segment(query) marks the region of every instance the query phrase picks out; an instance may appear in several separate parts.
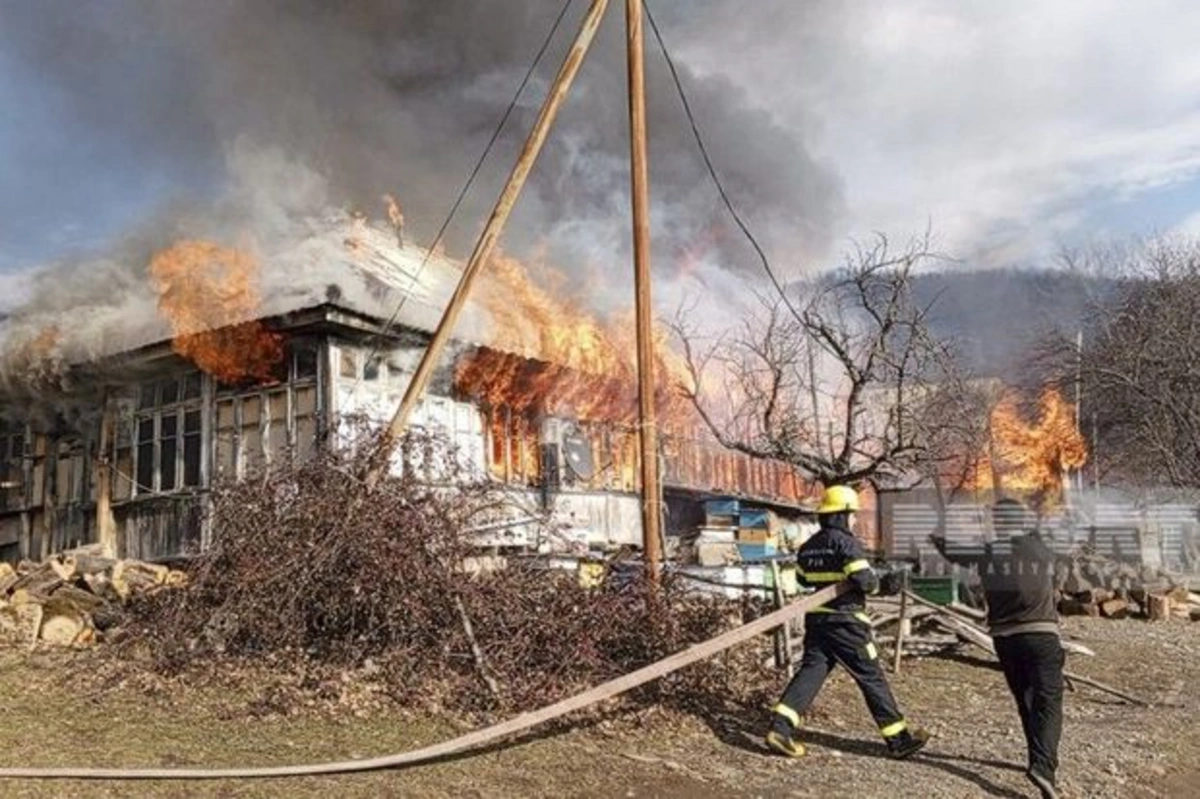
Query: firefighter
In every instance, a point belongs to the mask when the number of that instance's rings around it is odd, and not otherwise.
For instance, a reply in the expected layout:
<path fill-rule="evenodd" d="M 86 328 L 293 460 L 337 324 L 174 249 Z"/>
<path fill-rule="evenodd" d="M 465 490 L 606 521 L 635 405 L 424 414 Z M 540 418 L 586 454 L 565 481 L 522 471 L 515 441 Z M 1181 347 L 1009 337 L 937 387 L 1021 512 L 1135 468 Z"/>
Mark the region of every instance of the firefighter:
<path fill-rule="evenodd" d="M 936 533 L 929 538 L 946 560 L 977 570 L 984 589 L 987 607 L 987 622 L 1003 672 L 1018 709 L 1027 746 L 1028 763 L 1026 775 L 1045 799 L 1056 799 L 1057 752 L 1062 730 L 1065 655 L 1060 640 L 1055 598 L 1056 565 L 1064 563 L 1041 538 L 1037 530 L 1026 532 L 1028 512 L 1024 505 L 1015 499 L 1001 499 L 992 507 L 994 541 L 972 547 L 948 547 L 943 535 Z"/>
<path fill-rule="evenodd" d="M 773 712 L 772 726 L 765 739 L 770 748 L 790 757 L 803 756 L 805 749 L 795 738 L 802 717 L 833 667 L 840 664 L 856 682 L 887 746 L 891 758 L 907 758 L 922 748 L 930 737 L 924 730 L 909 727 L 892 694 L 881 667 L 865 607 L 865 596 L 878 590 L 879 581 L 863 554 L 861 545 L 851 532 L 854 515 L 860 508 L 858 494 L 848 486 L 836 485 L 826 488 L 818 509 L 819 531 L 802 545 L 798 553 L 798 576 L 804 585 L 820 588 L 849 579 L 854 589 L 805 614 L 804 659 Z"/>

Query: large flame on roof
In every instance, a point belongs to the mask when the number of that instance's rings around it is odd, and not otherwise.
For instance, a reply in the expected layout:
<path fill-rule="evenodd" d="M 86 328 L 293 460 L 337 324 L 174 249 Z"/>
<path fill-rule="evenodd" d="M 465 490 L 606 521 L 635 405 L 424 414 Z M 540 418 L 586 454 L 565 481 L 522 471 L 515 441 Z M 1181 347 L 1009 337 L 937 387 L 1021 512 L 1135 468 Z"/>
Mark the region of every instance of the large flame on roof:
<path fill-rule="evenodd" d="M 547 414 L 590 420 L 633 422 L 637 417 L 637 376 L 636 345 L 633 321 L 622 317 L 605 324 L 572 300 L 560 298 L 544 287 L 534 283 L 524 265 L 515 259 L 498 255 L 488 266 L 495 290 L 479 298 L 493 319 L 491 346 L 478 348 L 458 359 L 455 384 L 460 392 L 486 405 L 503 406 L 528 416 Z M 682 368 L 666 347 L 664 334 L 656 332 L 656 405 L 662 425 L 694 427 L 691 410 L 676 388 L 685 377 Z"/>
<path fill-rule="evenodd" d="M 223 382 L 269 381 L 283 356 L 282 338 L 255 319 L 261 301 L 255 283 L 260 265 L 254 257 L 242 251 L 199 240 L 183 240 L 156 254 L 150 262 L 151 277 L 159 294 L 158 308 L 172 326 L 174 350 Z"/>
<path fill-rule="evenodd" d="M 1057 389 L 1049 388 L 1041 392 L 1033 418 L 1028 418 L 1021 411 L 1020 395 L 1013 391 L 1006 392 L 990 415 L 990 445 L 987 452 L 982 454 L 968 482 L 971 489 L 1022 494 L 1032 497 L 1040 504 L 1056 504 L 1061 498 L 1067 470 L 1080 468 L 1087 460 L 1087 446 L 1077 426 L 1074 410 Z"/>

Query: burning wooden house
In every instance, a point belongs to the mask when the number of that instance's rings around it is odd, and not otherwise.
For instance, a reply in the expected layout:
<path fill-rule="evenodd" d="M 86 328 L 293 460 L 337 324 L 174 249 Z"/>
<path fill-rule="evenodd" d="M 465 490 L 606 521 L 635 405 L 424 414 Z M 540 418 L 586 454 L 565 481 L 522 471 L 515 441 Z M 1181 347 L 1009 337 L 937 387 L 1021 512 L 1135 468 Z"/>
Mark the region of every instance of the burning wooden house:
<path fill-rule="evenodd" d="M 384 420 L 399 401 L 460 268 L 442 255 L 404 244 L 395 231 L 354 219 L 316 223 L 304 239 L 258 258 L 202 241 L 181 242 L 153 257 L 148 272 L 152 313 L 113 313 L 107 329 L 83 331 L 67 316 L 14 315 L 8 322 L 0 431 L 0 559 L 36 558 L 73 546 L 96 542 L 115 555 L 153 560 L 180 556 L 206 546 L 212 533 L 204 522 L 207 492 L 221 478 L 243 478 L 284 459 L 306 457 L 318 447 L 336 445 L 339 420 L 352 416 Z M 592 320 L 531 283 L 520 265 L 498 258 L 467 314 L 456 349 L 415 414 L 413 426 L 445 432 L 473 467 L 524 492 L 583 546 L 639 545 L 641 541 L 634 384 L 625 349 Z M 703 522 L 701 500 L 716 495 L 752 498 L 758 506 L 797 515 L 810 488 L 785 464 L 752 460 L 704 439 L 668 390 L 659 398 L 665 422 L 662 459 L 671 532 Z M 519 524 L 498 532 L 496 544 L 529 545 Z"/>

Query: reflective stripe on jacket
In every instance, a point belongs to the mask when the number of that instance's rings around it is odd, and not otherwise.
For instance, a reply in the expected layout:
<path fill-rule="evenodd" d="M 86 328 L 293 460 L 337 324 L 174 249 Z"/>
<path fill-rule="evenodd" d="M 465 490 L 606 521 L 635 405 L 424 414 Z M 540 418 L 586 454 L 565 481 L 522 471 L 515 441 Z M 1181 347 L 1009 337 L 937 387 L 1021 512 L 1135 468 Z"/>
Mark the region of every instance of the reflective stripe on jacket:
<path fill-rule="evenodd" d="M 802 545 L 797 555 L 798 577 L 803 584 L 816 589 L 849 579 L 855 589 L 837 597 L 811 612 L 818 614 L 833 614 L 863 621 L 867 620 L 865 612 L 866 596 L 878 590 L 878 579 L 864 555 L 861 543 L 847 529 L 823 525 L 816 534 Z"/>

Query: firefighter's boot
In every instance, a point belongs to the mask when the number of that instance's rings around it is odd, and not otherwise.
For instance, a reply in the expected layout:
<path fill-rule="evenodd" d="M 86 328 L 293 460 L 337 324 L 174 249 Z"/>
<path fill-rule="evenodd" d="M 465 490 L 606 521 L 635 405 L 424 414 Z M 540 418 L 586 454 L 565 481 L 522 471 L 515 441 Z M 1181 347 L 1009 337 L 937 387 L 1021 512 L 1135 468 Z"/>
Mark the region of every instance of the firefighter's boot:
<path fill-rule="evenodd" d="M 790 758 L 799 758 L 805 754 L 805 749 L 802 744 L 795 740 L 790 732 L 783 732 L 777 729 L 773 729 L 766 734 L 765 744 L 774 751 Z"/>
<path fill-rule="evenodd" d="M 765 738 L 766 745 L 771 749 L 787 757 L 796 758 L 803 756 L 805 752 L 804 746 L 793 738 L 800 721 L 800 715 L 782 703 L 775 706 L 773 710 L 772 726 Z"/>
<path fill-rule="evenodd" d="M 887 739 L 888 756 L 898 760 L 905 759 L 911 756 L 923 748 L 931 737 L 928 732 L 920 728 L 904 729 L 898 734 Z"/>

